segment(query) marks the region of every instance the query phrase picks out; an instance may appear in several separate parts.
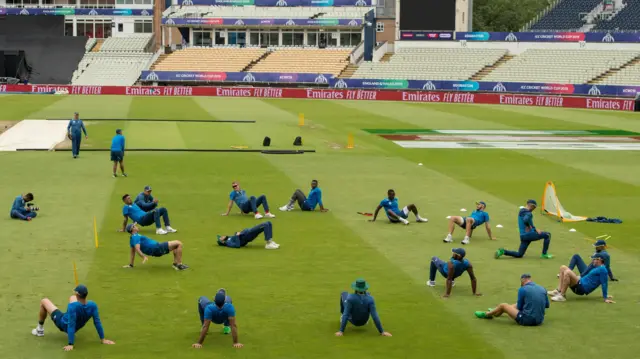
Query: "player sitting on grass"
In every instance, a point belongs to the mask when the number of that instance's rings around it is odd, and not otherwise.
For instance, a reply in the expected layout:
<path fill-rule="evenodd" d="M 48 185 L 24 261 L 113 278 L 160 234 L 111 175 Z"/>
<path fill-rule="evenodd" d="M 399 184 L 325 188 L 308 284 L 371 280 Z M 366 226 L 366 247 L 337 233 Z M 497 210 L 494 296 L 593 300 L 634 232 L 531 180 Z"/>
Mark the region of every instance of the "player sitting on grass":
<path fill-rule="evenodd" d="M 47 298 L 42 299 L 40 303 L 39 318 L 37 327 L 32 330 L 32 334 L 39 337 L 44 336 L 44 323 L 48 314 L 49 314 L 56 327 L 61 331 L 67 333 L 68 337 L 68 345 L 64 347 L 64 351 L 70 351 L 74 349 L 75 338 L 75 334 L 92 318 L 102 344 L 115 344 L 114 342 L 104 338 L 104 331 L 100 319 L 97 306 L 95 302 L 87 300 L 88 290 L 86 286 L 82 285 L 78 285 L 74 290 L 74 295 L 69 298 L 69 302 L 66 313 L 63 313 Z"/>
<path fill-rule="evenodd" d="M 495 254 L 496 259 L 504 255 L 505 255 L 517 258 L 522 258 L 526 252 L 531 242 L 542 239 L 544 240 L 541 258 L 549 259 L 554 256 L 547 254 L 551 239 L 551 234 L 548 232 L 543 232 L 535 228 L 533 221 L 533 216 L 532 212 L 537 206 L 537 202 L 532 199 L 527 201 L 526 207 L 520 209 L 518 216 L 518 223 L 520 235 L 520 246 L 518 251 L 510 251 L 503 248 L 498 249 Z"/>
<path fill-rule="evenodd" d="M 143 260 L 143 264 L 148 260 L 147 255 L 155 257 L 160 257 L 172 252 L 174 257 L 173 266 L 174 269 L 181 271 L 190 268 L 182 263 L 183 244 L 178 240 L 159 243 L 158 242 L 147 237 L 143 236 L 138 233 L 139 229 L 135 224 L 130 224 L 126 226 L 126 231 L 131 234 L 130 239 L 130 245 L 131 249 L 130 254 L 130 264 L 125 266 L 125 268 L 133 268 L 136 252 Z"/>
<path fill-rule="evenodd" d="M 264 217 L 270 218 L 275 218 L 275 215 L 271 214 L 269 210 L 269 206 L 265 195 L 261 195 L 257 198 L 253 196 L 247 197 L 246 193 L 240 186 L 238 182 L 233 182 L 232 187 L 233 189 L 230 194 L 230 199 L 227 210 L 222 216 L 227 216 L 230 212 L 234 202 L 237 203 L 236 204 L 243 214 L 254 213 L 254 218 L 259 219 L 264 218 L 258 211 L 258 207 L 262 205 L 265 211 Z"/>
<path fill-rule="evenodd" d="M 34 196 L 31 192 L 26 194 L 17 196 L 14 201 L 10 213 L 10 217 L 13 219 L 18 219 L 28 221 L 30 221 L 37 216 L 38 207 L 33 207 L 29 202 L 34 200 Z"/>
<path fill-rule="evenodd" d="M 594 243 L 594 245 L 596 252 L 593 254 L 599 254 L 603 257 L 604 261 L 604 265 L 607 270 L 610 281 L 618 281 L 613 275 L 610 266 L 610 256 L 606 250 L 606 240 L 599 240 Z M 587 267 L 587 265 L 579 254 L 574 254 L 571 259 L 568 268 L 573 271 L 576 265 L 581 276 L 585 276 L 587 271 L 593 269 L 593 265 L 591 262 Z"/>
<path fill-rule="evenodd" d="M 134 203 L 145 212 L 153 211 L 151 210 L 155 209 L 158 205 L 158 200 L 152 196 L 152 190 L 151 186 L 145 186 L 143 192 L 139 193 L 136 198 Z"/>
<path fill-rule="evenodd" d="M 356 291 L 350 294 L 345 291 L 341 293 L 340 302 L 340 309 L 341 315 L 340 330 L 334 334 L 337 336 L 343 336 L 348 321 L 355 326 L 363 326 L 367 324 L 370 317 L 373 318 L 376 327 L 379 333 L 383 336 L 393 336 L 389 333 L 384 331 L 378 314 L 376 309 L 375 300 L 367 291 L 369 287 L 368 283 L 363 279 L 358 279 L 350 286 Z"/>
<path fill-rule="evenodd" d="M 198 301 L 198 308 L 201 324 L 201 332 L 197 343 L 191 345 L 195 348 L 201 348 L 209 329 L 211 323 L 222 324 L 224 334 L 232 333 L 233 345 L 236 348 L 240 348 L 244 345 L 238 342 L 238 331 L 235 317 L 236 313 L 230 297 L 226 295 L 226 290 L 221 288 L 217 292 L 212 303 L 206 296 L 200 297 Z"/>
<path fill-rule="evenodd" d="M 297 202 L 299 206 L 302 211 L 314 211 L 317 205 L 319 206 L 321 212 L 327 212 L 329 209 L 324 208 L 322 200 L 322 192 L 318 185 L 318 180 L 312 180 L 311 185 L 311 189 L 307 198 L 299 188 L 294 192 L 287 205 L 279 208 L 282 211 L 292 211 L 294 208 L 294 203 Z"/>
<path fill-rule="evenodd" d="M 124 220 L 123 225 L 120 231 L 125 231 L 129 217 L 137 224 L 141 226 L 148 226 L 155 223 L 156 229 L 156 234 L 163 235 L 169 233 L 174 233 L 178 231 L 170 226 L 170 221 L 167 209 L 163 207 L 156 208 L 149 212 L 142 210 L 138 205 L 134 204 L 131 198 L 127 193 L 121 198 L 125 204 L 123 208 L 123 212 Z M 160 217 L 162 217 L 165 225 L 166 230 L 162 229 Z"/>
<path fill-rule="evenodd" d="M 269 220 L 251 228 L 245 229 L 230 236 L 220 235 L 217 236 L 217 242 L 219 246 L 224 246 L 232 248 L 238 248 L 243 247 L 254 240 L 259 234 L 264 232 L 266 243 L 265 249 L 278 249 L 279 245 L 272 238 L 272 223 Z"/>
<path fill-rule="evenodd" d="M 476 292 L 477 281 L 476 280 L 471 263 L 465 258 L 466 252 L 463 248 L 454 248 L 452 251 L 452 258 L 447 262 L 444 261 L 437 257 L 433 257 L 430 266 L 429 282 L 428 280 L 426 285 L 434 288 L 436 284 L 435 279 L 437 271 L 444 277 L 447 278 L 446 283 L 446 292 L 442 297 L 446 298 L 450 296 L 452 288 L 455 284 L 454 280 L 465 272 L 468 272 L 471 280 L 472 293 L 477 296 L 481 296 L 482 294 Z"/>
<path fill-rule="evenodd" d="M 125 172 L 123 163 L 125 151 L 125 139 L 120 128 L 116 130 L 116 135 L 113 137 L 112 142 L 110 149 L 110 157 L 113 164 L 113 178 L 117 177 L 117 168 L 119 163 L 121 171 L 123 177 L 127 177 L 127 174 Z"/>
<path fill-rule="evenodd" d="M 547 293 L 552 296 L 551 300 L 557 302 L 562 302 L 566 301 L 566 292 L 569 287 L 576 295 L 588 295 L 600 286 L 602 286 L 602 294 L 605 303 L 615 303 L 608 294 L 608 273 L 604 263 L 604 256 L 597 252 L 592 258 L 593 267 L 587 270 L 580 279 L 574 272 L 564 265 L 560 267 L 558 288 Z"/>
<path fill-rule="evenodd" d="M 485 211 L 486 207 L 486 202 L 480 201 L 476 203 L 476 209 L 469 217 L 451 216 L 449 220 L 449 233 L 443 241 L 446 243 L 453 243 L 452 235 L 456 224 L 466 231 L 465 237 L 461 243 L 465 245 L 469 243 L 473 230 L 480 225 L 485 224 L 486 230 L 489 238 L 495 240 L 496 238 L 492 236 L 492 234 L 489 222 L 490 218 L 488 213 Z"/>
<path fill-rule="evenodd" d="M 408 226 L 409 222 L 407 219 L 409 212 L 414 213 L 417 222 L 426 222 L 429 220 L 419 216 L 417 207 L 413 204 L 406 205 L 402 210 L 399 209 L 398 200 L 395 196 L 395 191 L 391 188 L 388 192 L 388 198 L 383 199 L 375 210 L 373 218 L 369 221 L 375 222 L 378 214 L 383 207 L 388 218 L 391 223 L 402 223 Z"/>
<path fill-rule="evenodd" d="M 522 326 L 537 326 L 543 324 L 545 313 L 545 309 L 549 308 L 549 301 L 544 288 L 534 283 L 528 273 L 521 276 L 521 287 L 518 291 L 518 295 L 517 304 L 513 305 L 506 303 L 499 304 L 495 309 L 491 309 L 487 312 L 481 311 L 475 311 L 475 317 L 486 319 L 492 319 L 500 316 L 505 313 L 518 324 Z"/>

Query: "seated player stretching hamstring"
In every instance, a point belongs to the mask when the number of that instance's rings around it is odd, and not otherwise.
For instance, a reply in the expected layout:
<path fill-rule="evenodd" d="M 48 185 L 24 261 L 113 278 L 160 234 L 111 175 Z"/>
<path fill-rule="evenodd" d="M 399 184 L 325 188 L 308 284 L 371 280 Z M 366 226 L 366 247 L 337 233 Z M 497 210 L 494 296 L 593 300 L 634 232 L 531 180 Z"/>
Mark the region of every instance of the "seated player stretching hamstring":
<path fill-rule="evenodd" d="M 566 292 L 569 287 L 576 295 L 588 295 L 600 286 L 602 286 L 602 292 L 604 303 L 615 303 L 608 294 L 608 272 L 604 264 L 604 256 L 599 253 L 593 254 L 593 266 L 586 270 L 583 276 L 580 278 L 570 269 L 564 265 L 560 267 L 559 278 L 559 284 L 557 289 L 547 292 L 552 297 L 551 300 L 557 302 L 562 302 L 566 301 Z"/>

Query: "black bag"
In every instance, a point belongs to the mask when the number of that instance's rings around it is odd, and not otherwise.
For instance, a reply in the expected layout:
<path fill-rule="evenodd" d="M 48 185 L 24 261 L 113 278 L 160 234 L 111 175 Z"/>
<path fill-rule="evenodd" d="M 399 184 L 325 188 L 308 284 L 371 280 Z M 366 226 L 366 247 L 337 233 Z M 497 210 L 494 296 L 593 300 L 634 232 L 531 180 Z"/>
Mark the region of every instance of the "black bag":
<path fill-rule="evenodd" d="M 298 137 L 296 137 L 293 143 L 294 146 L 302 146 L 302 139 L 299 135 Z"/>
<path fill-rule="evenodd" d="M 270 137 L 265 137 L 263 141 L 263 146 L 265 147 L 269 147 L 271 142 L 271 141 Z"/>

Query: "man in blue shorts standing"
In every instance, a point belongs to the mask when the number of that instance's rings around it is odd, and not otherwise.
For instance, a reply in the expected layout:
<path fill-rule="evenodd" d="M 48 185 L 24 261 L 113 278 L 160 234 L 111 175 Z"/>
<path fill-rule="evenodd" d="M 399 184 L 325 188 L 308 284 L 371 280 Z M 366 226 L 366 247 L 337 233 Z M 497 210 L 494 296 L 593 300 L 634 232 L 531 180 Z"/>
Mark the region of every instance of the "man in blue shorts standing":
<path fill-rule="evenodd" d="M 74 290 L 74 295 L 69 298 L 69 304 L 67 308 L 67 312 L 63 313 L 47 298 L 42 299 L 40 303 L 40 307 L 38 324 L 36 328 L 31 331 L 33 335 L 39 337 L 44 336 L 44 325 L 47 315 L 50 315 L 52 320 L 57 328 L 68 335 L 68 345 L 63 348 L 66 352 L 74 349 L 75 335 L 89 320 L 93 318 L 93 322 L 102 344 L 107 344 L 109 345 L 116 344 L 112 341 L 104 338 L 104 331 L 100 319 L 98 308 L 95 302 L 87 300 L 88 290 L 86 286 L 82 285 L 78 285 Z"/>
<path fill-rule="evenodd" d="M 269 220 L 251 228 L 245 229 L 230 236 L 224 235 L 217 235 L 217 242 L 219 246 L 223 246 L 231 248 L 239 248 L 244 247 L 258 237 L 259 234 L 264 233 L 266 243 L 265 248 L 268 249 L 278 249 L 279 245 L 273 239 L 273 233 L 272 224 Z"/>
<path fill-rule="evenodd" d="M 518 223 L 520 235 L 520 246 L 518 251 L 510 251 L 503 248 L 498 249 L 495 254 L 495 258 L 497 259 L 504 255 L 518 258 L 522 258 L 526 252 L 531 242 L 542 239 L 544 240 L 541 258 L 549 259 L 554 256 L 547 254 L 551 239 L 551 234 L 548 232 L 544 232 L 536 228 L 533 223 L 533 216 L 532 211 L 536 209 L 537 203 L 535 200 L 531 199 L 527 201 L 526 207 L 520 209 L 518 216 Z"/>
<path fill-rule="evenodd" d="M 123 267 L 128 268 L 133 268 L 136 252 L 142 259 L 144 264 L 148 260 L 147 255 L 155 257 L 160 257 L 172 252 L 174 257 L 172 267 L 177 270 L 181 271 L 190 268 L 187 266 L 182 263 L 183 244 L 179 241 L 170 241 L 160 243 L 138 233 L 139 229 L 135 224 L 130 224 L 126 226 L 126 231 L 131 234 L 130 239 L 130 245 L 131 249 L 130 254 L 130 264 Z"/>
<path fill-rule="evenodd" d="M 236 323 L 236 312 L 230 297 L 226 295 L 226 290 L 221 287 L 217 292 L 212 303 L 208 298 L 203 296 L 198 299 L 198 310 L 202 329 L 197 343 L 193 344 L 192 347 L 199 349 L 204 341 L 208 332 L 211 323 L 222 324 L 224 334 L 232 333 L 233 345 L 236 348 L 242 348 L 243 344 L 239 343 L 238 338 L 238 331 Z"/>
<path fill-rule="evenodd" d="M 456 224 L 466 231 L 465 237 L 461 243 L 465 245 L 469 243 L 473 230 L 484 223 L 488 235 L 490 239 L 495 240 L 496 238 L 492 236 L 491 228 L 489 223 L 490 219 L 489 215 L 486 211 L 486 204 L 484 201 L 476 202 L 476 210 L 472 212 L 469 217 L 451 216 L 449 220 L 449 233 L 443 241 L 446 243 L 453 243 L 452 235 Z"/>
<path fill-rule="evenodd" d="M 264 217 L 269 218 L 275 218 L 275 215 L 270 213 L 269 206 L 265 195 L 261 195 L 257 198 L 253 196 L 247 197 L 246 193 L 240 186 L 238 182 L 233 182 L 232 185 L 233 190 L 230 193 L 229 197 L 230 199 L 227 210 L 222 216 L 228 216 L 235 201 L 236 204 L 243 214 L 254 213 L 255 219 L 260 219 Z M 259 213 L 258 208 L 259 206 L 263 206 L 265 212 L 264 216 Z"/>
<path fill-rule="evenodd" d="M 382 200 L 376 209 L 373 217 L 370 221 L 374 223 L 381 208 L 384 208 L 385 213 L 391 223 L 402 223 L 408 226 L 409 222 L 407 219 L 410 212 L 414 214 L 417 222 L 428 222 L 428 219 L 420 217 L 417 207 L 413 204 L 406 205 L 402 210 L 399 209 L 398 200 L 395 196 L 395 191 L 391 188 L 388 192 L 388 197 Z"/>
<path fill-rule="evenodd" d="M 379 333 L 383 336 L 393 336 L 389 333 L 384 331 L 376 308 L 375 300 L 368 292 L 369 284 L 363 279 L 357 279 L 351 286 L 355 292 L 350 294 L 345 291 L 341 293 L 340 300 L 340 309 L 341 315 L 340 326 L 340 330 L 334 334 L 337 336 L 343 336 L 348 321 L 355 326 L 362 326 L 367 324 L 370 317 L 372 318 Z"/>
<path fill-rule="evenodd" d="M 125 204 L 123 208 L 123 212 L 124 220 L 122 228 L 118 231 L 125 231 L 129 217 L 137 224 L 141 226 L 148 226 L 155 223 L 156 229 L 156 234 L 163 235 L 169 233 L 174 233 L 178 231 L 170 226 L 170 221 L 167 209 L 163 207 L 153 209 L 152 211 L 146 212 L 133 202 L 131 198 L 127 193 L 121 198 Z M 161 216 L 164 222 L 166 230 L 163 230 L 161 224 Z"/>
<path fill-rule="evenodd" d="M 428 280 L 426 285 L 434 288 L 436 284 L 435 279 L 437 271 L 444 277 L 447 278 L 446 283 L 446 292 L 443 296 L 443 298 L 449 297 L 456 278 L 460 276 L 465 272 L 468 272 L 471 280 L 472 293 L 476 296 L 481 296 L 482 294 L 476 292 L 477 283 L 473 268 L 470 262 L 465 257 L 467 252 L 462 248 L 454 248 L 452 251 L 452 258 L 447 262 L 444 261 L 437 257 L 433 257 L 430 266 L 429 282 Z"/>
<path fill-rule="evenodd" d="M 121 171 L 123 177 L 127 177 L 127 174 L 125 173 L 123 161 L 125 152 L 125 138 L 122 134 L 122 130 L 117 128 L 116 134 L 113 138 L 110 150 L 111 152 L 111 160 L 113 163 L 113 178 L 117 177 L 117 169 L 119 163 Z"/>
<path fill-rule="evenodd" d="M 551 300 L 555 302 L 562 302 L 566 301 L 566 292 L 569 288 L 577 295 L 588 295 L 600 286 L 602 287 L 602 295 L 605 303 L 615 303 L 608 294 L 608 272 L 604 264 L 605 258 L 601 253 L 593 254 L 592 267 L 585 272 L 580 279 L 571 269 L 564 265 L 560 267 L 558 288 L 547 293 L 552 296 Z"/>
<path fill-rule="evenodd" d="M 279 208 L 282 211 L 292 211 L 294 208 L 294 203 L 298 203 L 299 206 L 302 211 L 314 211 L 317 205 L 319 207 L 321 212 L 327 212 L 329 209 L 324 208 L 322 200 L 322 192 L 318 185 L 318 180 L 312 180 L 311 185 L 311 189 L 308 196 L 305 196 L 303 192 L 299 189 L 296 190 L 290 199 L 287 205 Z"/>
<path fill-rule="evenodd" d="M 481 311 L 475 311 L 475 317 L 485 319 L 492 319 L 500 316 L 505 313 L 518 324 L 522 326 L 537 326 L 543 323 L 546 309 L 549 308 L 549 301 L 544 288 L 534 283 L 531 279 L 531 274 L 523 274 L 521 277 L 521 287 L 518 291 L 518 295 L 517 304 L 513 305 L 506 303 L 502 303 L 495 308 L 487 312 Z"/>
<path fill-rule="evenodd" d="M 69 122 L 67 129 L 68 135 L 72 142 L 72 154 L 74 159 L 78 157 L 79 155 L 80 148 L 82 136 L 83 131 L 86 139 L 88 138 L 87 132 L 85 127 L 83 121 L 79 119 L 79 113 L 75 111 L 73 118 Z"/>

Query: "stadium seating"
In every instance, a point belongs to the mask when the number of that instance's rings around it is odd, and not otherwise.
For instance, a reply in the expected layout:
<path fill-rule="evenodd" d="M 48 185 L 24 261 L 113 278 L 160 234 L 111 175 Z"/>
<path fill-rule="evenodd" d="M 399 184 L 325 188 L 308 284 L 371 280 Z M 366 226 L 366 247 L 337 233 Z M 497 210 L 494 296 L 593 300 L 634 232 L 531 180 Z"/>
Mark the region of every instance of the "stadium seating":
<path fill-rule="evenodd" d="M 136 34 L 126 37 L 114 37 L 106 39 L 102 45 L 99 51 L 106 52 L 111 52 L 128 51 L 141 52 L 145 51 L 151 39 L 151 34 Z"/>
<path fill-rule="evenodd" d="M 353 78 L 380 79 L 386 78 L 393 79 L 424 80 L 466 80 L 486 66 L 495 63 L 508 52 L 504 49 L 447 48 L 401 48 L 390 58 L 389 62 L 380 62 L 376 63 L 368 62 L 361 64 L 352 76 Z"/>
<path fill-rule="evenodd" d="M 345 69 L 349 63 L 348 58 L 353 49 L 320 49 L 286 48 L 284 49 L 278 49 L 272 52 L 266 57 L 253 66 L 250 71 L 253 72 L 275 72 L 298 73 L 314 73 L 331 74 L 335 76 L 339 75 L 341 71 Z"/>
<path fill-rule="evenodd" d="M 531 26 L 530 30 L 534 31 L 547 30 L 570 30 L 575 31 L 583 26 L 584 22 L 579 14 L 584 13 L 588 13 L 591 11 L 603 1 L 601 0 L 560 0 L 560 2 L 551 10 L 539 19 L 536 23 Z"/>
<path fill-rule="evenodd" d="M 173 7 L 166 10 L 162 16 L 169 17 L 194 17 L 217 18 L 319 18 L 334 18 L 357 19 L 361 18 L 371 9 L 364 7 L 256 7 L 240 6 L 236 7 L 228 6 L 183 6 L 181 7 Z"/>
<path fill-rule="evenodd" d="M 90 52 L 92 49 L 97 43 L 97 39 L 93 38 L 89 38 L 86 43 L 85 48 L 85 52 Z"/>
<path fill-rule="evenodd" d="M 486 81 L 540 82 L 555 83 L 567 83 L 582 84 L 591 80 L 613 68 L 618 68 L 640 55 L 640 51 L 630 51 L 614 50 L 610 51 L 592 50 L 560 50 L 538 49 L 529 49 L 495 69 L 482 79 Z"/>
<path fill-rule="evenodd" d="M 640 1 L 627 1 L 626 7 L 625 7 L 611 19 L 607 21 L 599 21 L 591 31 L 601 31 L 606 30 L 617 31 L 640 30 Z"/>
<path fill-rule="evenodd" d="M 263 56 L 267 50 L 259 48 L 242 48 L 224 47 L 218 48 L 193 47 L 176 51 L 169 55 L 162 55 L 156 63 L 151 69 L 161 71 L 203 71 L 226 72 L 237 72 L 241 71 L 251 63 Z"/>
<path fill-rule="evenodd" d="M 640 86 L 640 62 L 636 62 L 623 68 L 609 76 L 605 78 L 601 81 L 599 83 L 610 85 L 631 85 Z"/>

